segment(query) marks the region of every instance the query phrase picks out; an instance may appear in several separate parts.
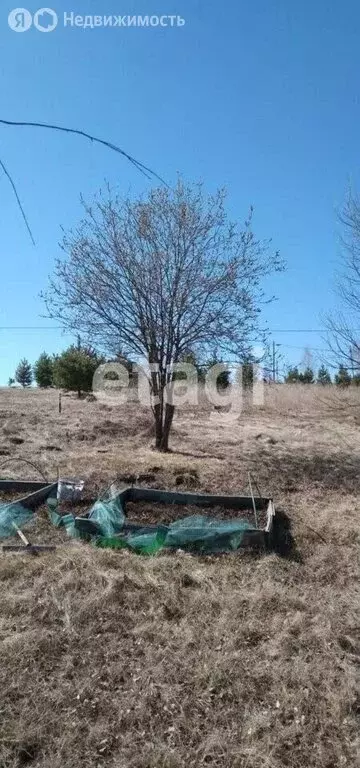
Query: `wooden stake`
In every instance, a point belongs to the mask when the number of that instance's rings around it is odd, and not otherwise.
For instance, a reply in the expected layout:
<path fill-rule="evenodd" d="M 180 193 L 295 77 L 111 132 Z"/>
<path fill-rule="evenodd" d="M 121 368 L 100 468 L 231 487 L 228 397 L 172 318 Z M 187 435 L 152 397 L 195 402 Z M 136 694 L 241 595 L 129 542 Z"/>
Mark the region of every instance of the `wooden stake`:
<path fill-rule="evenodd" d="M 248 472 L 248 475 L 250 490 L 252 498 L 252 500 L 254 515 L 256 528 L 258 528 L 257 514 L 254 496 L 252 488 L 250 472 Z"/>
<path fill-rule="evenodd" d="M 27 547 L 30 546 L 30 543 L 26 537 L 20 529 L 16 524 L 15 522 L 12 522 L 12 525 L 18 535 L 23 542 Z"/>

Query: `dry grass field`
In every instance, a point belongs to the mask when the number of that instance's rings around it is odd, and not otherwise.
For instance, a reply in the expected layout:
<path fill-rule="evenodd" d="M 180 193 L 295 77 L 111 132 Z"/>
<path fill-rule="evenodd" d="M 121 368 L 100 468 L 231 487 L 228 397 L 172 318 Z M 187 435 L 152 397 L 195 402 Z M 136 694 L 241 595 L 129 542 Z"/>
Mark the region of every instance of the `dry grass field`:
<path fill-rule="evenodd" d="M 59 544 L 55 553 L 35 558 L 0 554 L 0 632 L 1 654 L 0 689 L 0 768 L 103 768 L 196 768 L 200 766 L 228 768 L 331 768 L 360 766 L 360 560 L 360 390 L 340 392 L 312 386 L 267 387 L 264 406 L 252 408 L 248 405 L 235 423 L 204 404 L 176 414 L 169 455 L 152 451 L 151 414 L 135 403 L 119 406 L 64 397 L 62 415 L 57 412 L 58 392 L 0 390 L 0 466 L 1 477 L 38 478 L 36 471 L 18 461 L 20 457 L 39 463 L 49 480 L 57 475 L 84 477 L 89 499 L 116 477 L 120 486 L 137 476 L 137 482 L 162 488 L 231 493 L 248 492 L 248 471 L 255 477 L 262 493 L 272 495 L 279 514 L 276 552 L 201 558 L 181 553 L 145 558 L 123 551 L 97 550 L 90 545 L 67 540 L 42 520 L 43 535 Z"/>

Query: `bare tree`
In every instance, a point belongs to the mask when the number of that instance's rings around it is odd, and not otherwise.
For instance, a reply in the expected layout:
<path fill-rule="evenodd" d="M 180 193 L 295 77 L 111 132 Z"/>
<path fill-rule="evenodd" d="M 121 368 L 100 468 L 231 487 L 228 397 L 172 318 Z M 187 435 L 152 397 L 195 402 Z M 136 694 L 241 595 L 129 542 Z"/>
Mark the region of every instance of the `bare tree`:
<path fill-rule="evenodd" d="M 105 197 L 101 192 L 90 206 L 83 201 L 85 215 L 79 225 L 65 236 L 62 245 L 64 256 L 57 261 L 54 275 L 45 297 L 49 316 L 109 351 L 121 348 L 123 353 L 145 357 L 154 369 L 149 375 L 155 424 L 155 445 L 160 450 L 167 451 L 174 410 L 169 393 L 174 377 L 173 365 L 190 349 L 196 348 L 204 353 L 217 345 L 221 351 L 239 357 L 248 351 L 261 334 L 259 317 L 262 304 L 267 300 L 261 287 L 261 280 L 271 273 L 284 268 L 279 255 L 270 251 L 270 241 L 257 241 L 252 230 L 252 211 L 242 230 L 230 221 L 225 210 L 225 190 L 220 190 L 213 196 L 206 195 L 201 184 L 188 185 L 179 180 L 174 190 L 164 187 L 153 189 L 143 200 L 121 199 L 108 190 Z"/>
<path fill-rule="evenodd" d="M 360 372 L 360 199 L 350 191 L 345 204 L 339 216 L 339 220 L 343 228 L 343 233 L 341 239 L 341 267 L 337 275 L 336 284 L 336 292 L 342 307 L 326 318 L 326 324 L 328 331 L 328 344 L 333 358 L 339 363 L 352 370 L 353 374 Z"/>

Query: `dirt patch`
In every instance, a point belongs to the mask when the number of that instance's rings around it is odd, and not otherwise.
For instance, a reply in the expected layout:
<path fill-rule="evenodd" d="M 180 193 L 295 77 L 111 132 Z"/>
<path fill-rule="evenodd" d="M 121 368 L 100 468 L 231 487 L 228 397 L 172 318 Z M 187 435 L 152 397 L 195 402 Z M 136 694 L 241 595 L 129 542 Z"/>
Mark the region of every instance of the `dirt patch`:
<path fill-rule="evenodd" d="M 128 502 L 126 505 L 126 515 L 129 520 L 147 525 L 155 525 L 160 523 L 169 524 L 186 517 L 198 515 L 205 516 L 211 519 L 248 521 L 251 525 L 255 527 L 255 523 L 254 512 L 252 508 L 244 510 L 227 509 L 221 506 L 204 506 L 171 504 L 140 502 Z M 257 517 L 258 527 L 264 528 L 266 524 L 267 516 L 266 510 L 257 512 Z"/>
<path fill-rule="evenodd" d="M 20 527 L 26 537 L 31 544 L 50 544 L 58 546 L 71 542 L 64 528 L 56 528 L 49 519 L 46 507 L 41 507 L 36 512 L 31 519 Z M 0 539 L 0 545 L 12 544 L 21 545 L 22 542 L 17 534 L 13 536 Z"/>
<path fill-rule="evenodd" d="M 20 528 L 31 543 L 38 544 L 44 543 L 58 545 L 69 542 L 69 537 L 65 529 L 61 527 L 57 528 L 52 522 L 49 516 L 47 504 L 43 504 L 35 510 L 31 518 L 25 523 L 20 525 Z M 57 510 L 60 515 L 71 514 L 75 517 L 81 517 L 86 515 L 89 511 L 95 500 L 95 499 L 86 498 L 75 503 L 68 501 L 62 501 L 59 505 Z M 0 505 L 21 501 L 20 495 L 13 492 L 8 492 L 0 491 Z M 20 539 L 15 533 L 13 537 L 7 537 L 0 540 L 0 544 L 21 544 Z"/>

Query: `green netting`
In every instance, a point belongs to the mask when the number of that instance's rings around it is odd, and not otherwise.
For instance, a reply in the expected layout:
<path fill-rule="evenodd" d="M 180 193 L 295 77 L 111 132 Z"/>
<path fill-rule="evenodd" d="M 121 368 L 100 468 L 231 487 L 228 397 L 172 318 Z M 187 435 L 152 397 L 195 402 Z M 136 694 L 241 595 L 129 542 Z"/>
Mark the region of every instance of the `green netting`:
<path fill-rule="evenodd" d="M 245 531 L 252 528 L 248 521 L 230 520 L 226 521 L 209 518 L 205 516 L 190 516 L 174 522 L 170 526 L 163 546 L 174 548 L 186 548 L 194 551 L 207 552 L 218 552 L 235 550 L 241 545 Z"/>
<path fill-rule="evenodd" d="M 32 510 L 26 509 L 21 503 L 15 502 L 0 505 L 0 537 L 3 538 L 16 535 L 16 526 L 20 527 L 25 524 L 34 517 Z"/>
<path fill-rule="evenodd" d="M 60 528 L 64 527 L 68 535 L 74 538 L 78 536 L 77 531 L 75 525 L 75 518 L 71 513 L 63 515 L 59 515 L 57 511 L 57 502 L 54 504 L 48 500 L 48 511 L 49 517 L 51 521 L 55 527 Z"/>
<path fill-rule="evenodd" d="M 245 531 L 252 528 L 247 521 L 234 521 L 226 522 L 218 520 L 211 520 L 205 517 L 195 516 L 182 519 L 168 526 L 159 526 L 158 530 L 150 533 L 144 532 L 140 529 L 138 533 L 124 531 L 120 536 L 99 537 L 94 541 L 98 547 L 107 547 L 115 549 L 128 548 L 140 554 L 154 554 L 161 549 L 182 549 L 203 554 L 229 552 L 236 550 L 241 546 Z"/>
<path fill-rule="evenodd" d="M 57 497 L 57 483 L 47 487 L 42 491 L 36 492 L 18 501 L 0 504 L 0 538 L 4 538 L 16 535 L 16 527 L 20 528 L 29 522 L 34 520 L 36 508 L 46 502 L 48 509 L 49 518 L 56 527 L 65 527 L 68 534 L 76 536 L 74 516 L 71 514 L 60 516 L 57 511 L 59 501 Z"/>
<path fill-rule="evenodd" d="M 253 528 L 247 520 L 218 520 L 202 515 L 189 516 L 178 520 L 168 525 L 163 524 L 144 527 L 134 524 L 130 524 L 127 520 L 121 502 L 121 493 L 113 498 L 104 499 L 97 502 L 89 513 L 88 520 L 96 524 L 98 535 L 93 535 L 97 546 L 118 549 L 127 548 L 141 554 L 153 554 L 164 548 L 171 549 L 183 549 L 194 552 L 208 553 L 232 552 L 241 546 L 246 531 Z"/>
<path fill-rule="evenodd" d="M 140 554 L 153 554 L 162 549 L 184 549 L 192 552 L 207 553 L 232 552 L 242 545 L 245 533 L 253 528 L 247 520 L 220 520 L 201 515 L 189 516 L 178 520 L 168 525 L 161 524 L 157 525 L 143 526 L 128 521 L 123 508 L 124 493 L 118 493 L 114 496 L 110 491 L 106 497 L 98 500 L 85 518 L 76 518 L 70 513 L 61 515 L 58 508 L 59 500 L 53 491 L 47 499 L 49 518 L 55 527 L 64 527 L 69 536 L 81 538 L 92 539 L 97 546 L 118 549 L 127 548 Z M 14 535 L 14 522 L 19 528 L 34 517 L 34 513 L 19 502 L 0 505 L 0 538 Z"/>
<path fill-rule="evenodd" d="M 166 533 L 163 529 L 152 533 L 142 533 L 140 530 L 138 534 L 132 534 L 108 537 L 100 537 L 95 540 L 96 546 L 103 548 L 121 549 L 126 548 L 131 550 L 139 554 L 154 554 L 164 547 Z"/>
<path fill-rule="evenodd" d="M 125 516 L 119 496 L 105 500 L 98 500 L 92 508 L 88 517 L 98 526 L 99 534 L 105 537 L 111 537 L 113 534 L 121 532 L 125 521 Z"/>

